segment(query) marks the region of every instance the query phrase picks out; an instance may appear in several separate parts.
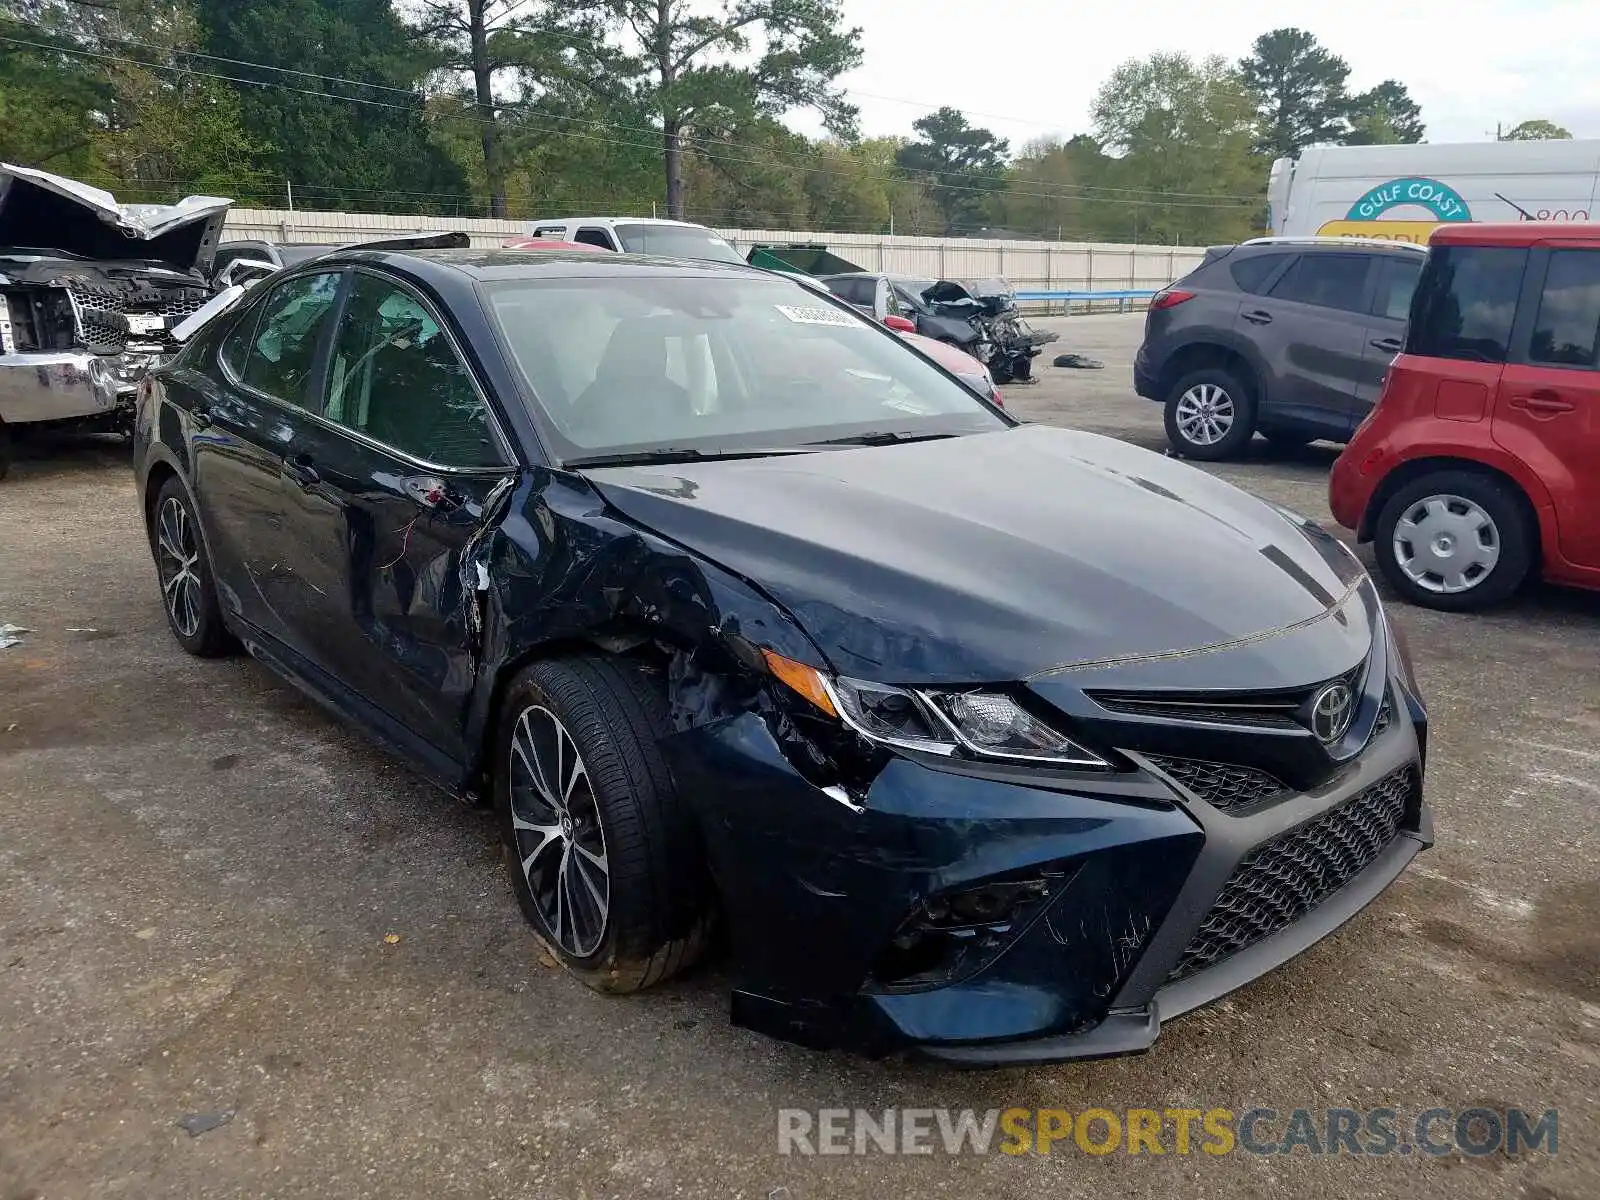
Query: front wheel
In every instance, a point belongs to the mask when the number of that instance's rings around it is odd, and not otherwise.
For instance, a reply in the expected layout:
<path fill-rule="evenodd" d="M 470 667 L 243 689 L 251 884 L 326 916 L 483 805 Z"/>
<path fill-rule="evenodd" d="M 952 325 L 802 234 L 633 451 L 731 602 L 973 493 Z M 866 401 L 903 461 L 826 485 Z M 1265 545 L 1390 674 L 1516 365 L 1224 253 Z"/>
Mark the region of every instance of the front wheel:
<path fill-rule="evenodd" d="M 1385 503 L 1374 524 L 1375 554 L 1382 572 L 1399 593 L 1414 604 L 1447 611 L 1465 611 L 1485 608 L 1508 600 L 1531 574 L 1538 538 L 1518 493 L 1511 484 L 1469 471 L 1439 471 L 1406 484 Z"/>
<path fill-rule="evenodd" d="M 1255 398 L 1247 385 L 1229 370 L 1208 368 L 1185 375 L 1170 390 L 1165 408 L 1164 421 L 1167 437 L 1174 450 L 1183 456 L 1204 461 L 1213 461 L 1234 457 L 1248 444 L 1255 430 L 1256 414 Z"/>
<path fill-rule="evenodd" d="M 596 656 L 538 662 L 517 675 L 508 692 L 499 728 L 495 793 L 507 868 L 517 900 L 534 933 L 565 968 L 595 990 L 614 994 L 638 991 L 676 975 L 697 960 L 707 941 L 712 908 L 706 866 L 690 813 L 676 791 L 657 744 L 669 730 L 666 703 L 653 681 L 634 663 Z"/>

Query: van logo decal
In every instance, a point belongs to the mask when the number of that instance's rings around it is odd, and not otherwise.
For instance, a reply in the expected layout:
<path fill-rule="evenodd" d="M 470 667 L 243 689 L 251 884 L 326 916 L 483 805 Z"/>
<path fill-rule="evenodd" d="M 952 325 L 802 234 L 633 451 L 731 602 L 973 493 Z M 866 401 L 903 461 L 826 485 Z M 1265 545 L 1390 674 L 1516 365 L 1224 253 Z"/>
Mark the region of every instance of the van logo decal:
<path fill-rule="evenodd" d="M 1447 185 L 1434 179 L 1419 177 L 1405 177 L 1392 180 L 1368 191 L 1352 205 L 1345 219 L 1351 221 L 1373 221 L 1389 210 L 1400 208 L 1424 208 L 1440 221 L 1471 221 L 1470 208 L 1460 194 Z"/>

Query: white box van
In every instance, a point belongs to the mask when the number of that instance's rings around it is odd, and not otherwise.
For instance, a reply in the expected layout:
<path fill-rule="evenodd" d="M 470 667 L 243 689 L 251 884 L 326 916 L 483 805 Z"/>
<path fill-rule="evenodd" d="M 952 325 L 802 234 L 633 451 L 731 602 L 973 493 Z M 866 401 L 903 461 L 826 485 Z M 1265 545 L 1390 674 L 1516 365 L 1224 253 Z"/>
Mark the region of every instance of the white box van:
<path fill-rule="evenodd" d="M 1269 186 L 1269 226 L 1274 234 L 1294 236 L 1360 236 L 1425 243 L 1431 230 L 1444 221 L 1498 222 L 1531 220 L 1573 222 L 1593 221 L 1600 206 L 1600 140 L 1545 141 L 1365 146 L 1316 146 L 1305 149 L 1297 160 L 1279 159 L 1272 165 Z"/>

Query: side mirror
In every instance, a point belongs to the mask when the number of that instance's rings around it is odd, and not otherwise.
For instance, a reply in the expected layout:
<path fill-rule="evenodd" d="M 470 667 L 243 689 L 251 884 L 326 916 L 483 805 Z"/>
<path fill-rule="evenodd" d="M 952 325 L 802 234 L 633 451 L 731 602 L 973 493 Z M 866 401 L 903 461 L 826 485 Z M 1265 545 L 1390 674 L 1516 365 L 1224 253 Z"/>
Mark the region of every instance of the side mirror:
<path fill-rule="evenodd" d="M 916 333 L 916 328 L 915 322 L 902 316 L 894 315 L 888 315 L 883 318 L 882 323 L 889 329 L 898 333 Z"/>
<path fill-rule="evenodd" d="M 234 283 L 214 296 L 195 312 L 170 328 L 169 336 L 180 343 L 185 342 L 207 323 L 233 308 L 246 293 L 246 287 Z"/>

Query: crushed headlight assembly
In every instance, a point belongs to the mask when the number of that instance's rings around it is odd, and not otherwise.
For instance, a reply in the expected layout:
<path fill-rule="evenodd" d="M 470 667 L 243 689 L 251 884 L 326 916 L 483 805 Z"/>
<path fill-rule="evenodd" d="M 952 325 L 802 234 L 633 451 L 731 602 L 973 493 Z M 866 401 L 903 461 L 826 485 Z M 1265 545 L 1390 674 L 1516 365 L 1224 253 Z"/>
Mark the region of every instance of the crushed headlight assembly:
<path fill-rule="evenodd" d="M 763 652 L 772 674 L 788 688 L 869 741 L 884 746 L 948 756 L 963 752 L 976 757 L 1095 769 L 1110 769 L 1110 762 L 1038 719 L 1005 694 L 991 691 L 919 691 L 842 677 L 830 677 L 815 669 L 768 651 Z"/>

